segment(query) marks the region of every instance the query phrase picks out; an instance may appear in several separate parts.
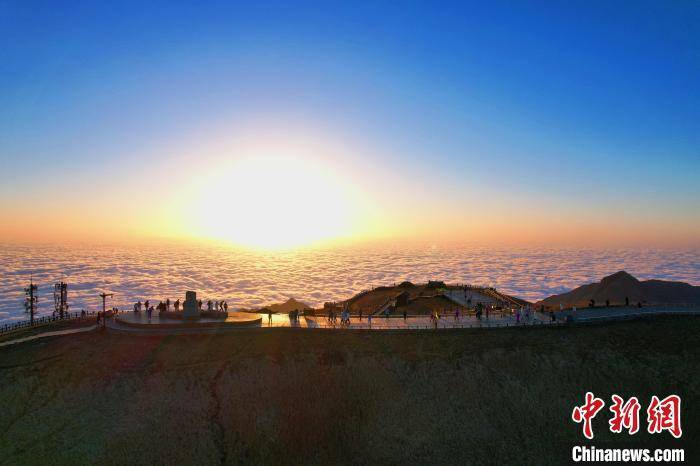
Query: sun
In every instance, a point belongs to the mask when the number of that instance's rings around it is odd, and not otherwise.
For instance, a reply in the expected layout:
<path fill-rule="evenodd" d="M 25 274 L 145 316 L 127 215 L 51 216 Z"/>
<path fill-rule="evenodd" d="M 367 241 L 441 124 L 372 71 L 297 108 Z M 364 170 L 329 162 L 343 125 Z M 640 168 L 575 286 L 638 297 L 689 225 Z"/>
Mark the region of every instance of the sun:
<path fill-rule="evenodd" d="M 200 232 L 205 236 L 226 240 L 245 247 L 268 249 L 288 248 L 302 246 L 347 235 L 352 227 L 351 197 L 347 187 L 331 169 L 315 160 L 296 157 L 272 156 L 259 156 L 237 160 L 210 177 L 210 183 L 202 184 L 197 216 L 205 220 Z"/>

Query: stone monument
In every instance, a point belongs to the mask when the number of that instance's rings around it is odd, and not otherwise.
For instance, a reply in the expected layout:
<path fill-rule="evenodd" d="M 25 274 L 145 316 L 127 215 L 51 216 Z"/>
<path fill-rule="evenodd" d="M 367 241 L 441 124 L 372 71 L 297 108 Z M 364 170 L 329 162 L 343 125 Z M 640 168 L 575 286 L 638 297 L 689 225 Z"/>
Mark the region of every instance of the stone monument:
<path fill-rule="evenodd" d="M 186 319 L 199 319 L 200 315 L 197 302 L 196 296 L 196 292 L 192 291 L 186 291 L 186 298 L 183 304 L 183 310 L 184 312 L 183 317 Z"/>

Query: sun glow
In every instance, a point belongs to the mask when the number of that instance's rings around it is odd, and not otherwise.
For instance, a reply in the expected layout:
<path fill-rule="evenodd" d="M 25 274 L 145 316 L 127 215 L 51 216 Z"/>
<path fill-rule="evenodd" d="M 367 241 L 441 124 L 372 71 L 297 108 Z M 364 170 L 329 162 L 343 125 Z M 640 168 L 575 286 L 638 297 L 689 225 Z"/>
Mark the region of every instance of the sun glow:
<path fill-rule="evenodd" d="M 341 182 L 341 178 L 315 160 L 293 157 L 269 156 L 259 156 L 234 161 L 220 172 L 209 179 L 210 184 L 203 187 L 197 212 L 208 220 L 200 235 L 230 241 L 246 247 L 270 249 L 296 247 L 341 237 L 350 234 L 353 211 L 350 190 Z"/>

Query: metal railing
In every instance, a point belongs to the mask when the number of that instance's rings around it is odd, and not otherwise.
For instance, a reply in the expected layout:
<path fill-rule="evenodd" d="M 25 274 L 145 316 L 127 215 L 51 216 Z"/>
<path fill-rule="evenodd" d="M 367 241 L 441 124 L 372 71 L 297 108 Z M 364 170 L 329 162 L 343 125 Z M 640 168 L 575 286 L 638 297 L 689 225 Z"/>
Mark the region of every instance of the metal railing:
<path fill-rule="evenodd" d="M 68 312 L 61 320 L 60 316 L 47 315 L 35 318 L 33 323 L 29 320 L 4 323 L 0 323 L 0 334 L 10 333 L 18 330 L 37 327 L 54 322 L 80 319 L 82 316 L 80 312 Z M 90 313 L 86 313 L 86 317 L 89 315 L 94 315 L 94 312 Z"/>

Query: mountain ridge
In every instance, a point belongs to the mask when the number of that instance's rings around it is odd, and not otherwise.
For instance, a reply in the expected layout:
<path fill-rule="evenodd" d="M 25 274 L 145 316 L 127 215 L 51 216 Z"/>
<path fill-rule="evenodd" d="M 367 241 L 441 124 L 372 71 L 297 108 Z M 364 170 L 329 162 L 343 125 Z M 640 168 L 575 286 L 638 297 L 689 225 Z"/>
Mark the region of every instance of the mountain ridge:
<path fill-rule="evenodd" d="M 623 270 L 602 278 L 599 282 L 586 284 L 564 293 L 550 296 L 536 303 L 537 306 L 557 307 L 561 305 L 565 307 L 574 306 L 582 307 L 588 305 L 592 299 L 599 305 L 609 301 L 611 305 L 632 304 L 642 303 L 647 304 L 700 304 L 700 286 L 694 286 L 684 282 L 667 281 L 656 279 L 641 281 L 627 272 Z"/>

